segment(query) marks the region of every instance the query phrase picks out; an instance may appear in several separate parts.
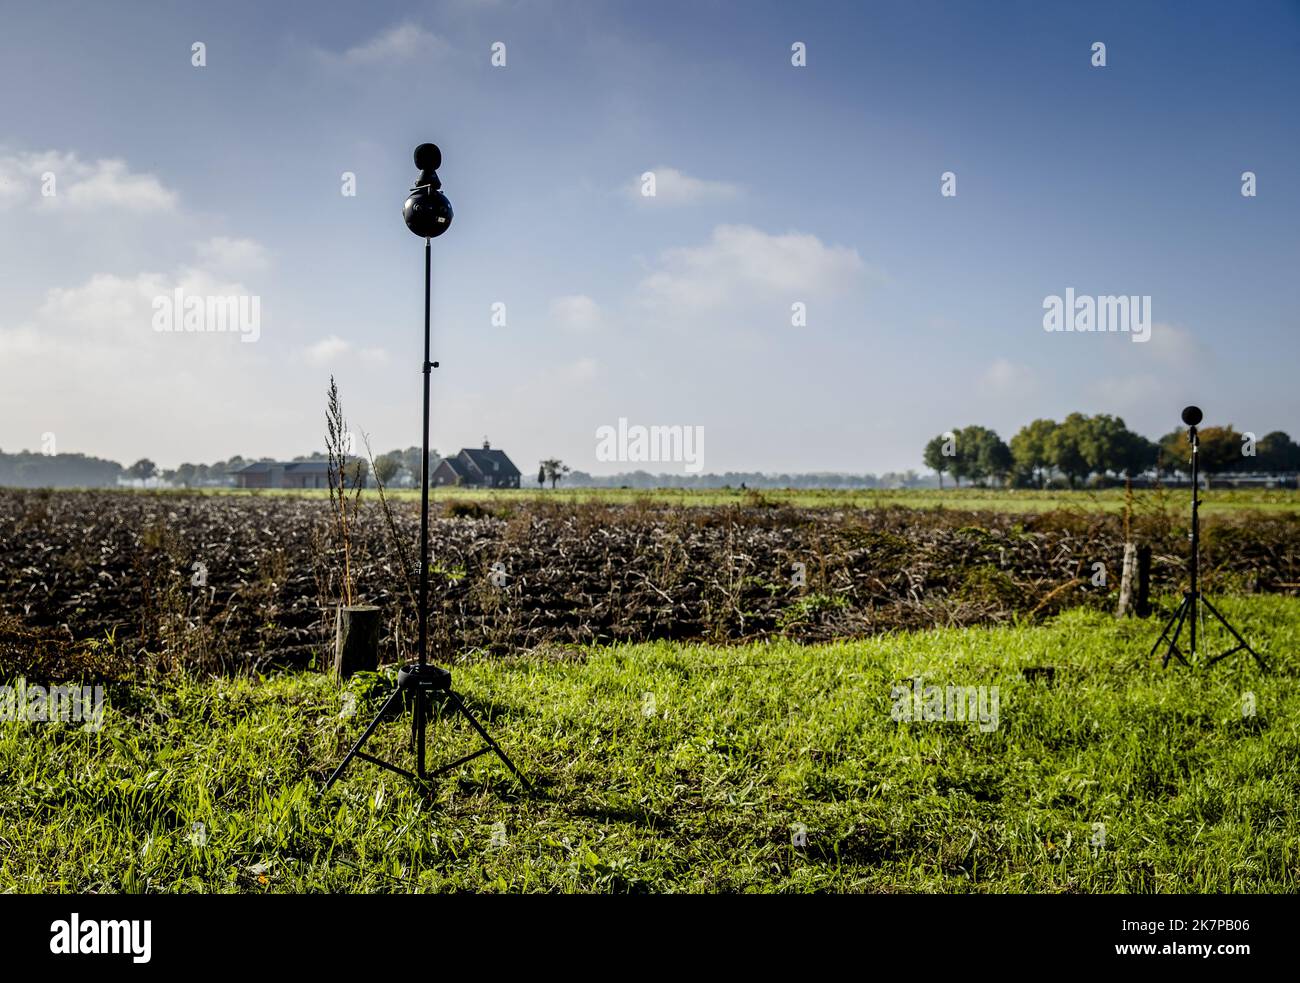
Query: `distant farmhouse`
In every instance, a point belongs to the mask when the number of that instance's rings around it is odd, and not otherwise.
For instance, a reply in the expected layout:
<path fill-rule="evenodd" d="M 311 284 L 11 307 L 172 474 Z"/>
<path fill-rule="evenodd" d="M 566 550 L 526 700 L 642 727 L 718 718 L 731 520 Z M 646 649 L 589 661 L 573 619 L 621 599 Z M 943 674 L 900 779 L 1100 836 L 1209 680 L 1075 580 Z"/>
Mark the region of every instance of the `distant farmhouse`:
<path fill-rule="evenodd" d="M 318 489 L 330 488 L 329 461 L 278 462 L 262 461 L 253 463 L 233 472 L 237 488 Z"/>
<path fill-rule="evenodd" d="M 464 448 L 456 456 L 442 460 L 432 474 L 432 484 L 436 486 L 449 486 L 495 488 L 519 488 L 521 474 L 503 451 L 491 448 L 489 441 L 485 439 L 481 449 Z"/>

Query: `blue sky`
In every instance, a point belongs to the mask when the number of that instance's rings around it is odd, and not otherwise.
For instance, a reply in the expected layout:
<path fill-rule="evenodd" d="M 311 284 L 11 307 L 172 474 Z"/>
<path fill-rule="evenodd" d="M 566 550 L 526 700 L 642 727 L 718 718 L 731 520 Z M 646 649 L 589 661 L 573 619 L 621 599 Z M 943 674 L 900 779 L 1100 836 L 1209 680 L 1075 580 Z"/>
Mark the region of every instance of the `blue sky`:
<path fill-rule="evenodd" d="M 595 429 L 618 422 L 705 427 L 705 470 L 874 471 L 919 467 L 923 442 L 947 428 L 980 422 L 1008 436 L 1032 417 L 1114 412 L 1153 437 L 1174 428 L 1184 402 L 1203 402 L 1209 422 L 1300 434 L 1295 277 L 1300 209 L 1300 5 L 970 3 L 451 3 L 15 4 L 5 11 L 0 57 L 0 449 L 38 448 L 50 432 L 60 450 L 163 463 L 310 452 L 322 444 L 323 391 L 335 373 L 353 426 L 381 449 L 418 443 L 422 244 L 400 222 L 415 143 L 437 140 L 456 223 L 435 245 L 434 446 L 446 453 L 489 436 L 528 473 L 544 455 L 599 474 Z M 260 296 L 262 332 L 254 345 L 227 334 L 161 334 L 151 329 L 151 299 L 174 291 Z M 1044 332 L 1042 300 L 1069 287 L 1083 294 L 1151 295 L 1153 337 Z M 641 197 L 639 176 L 654 171 L 658 195 Z M 956 173 L 957 196 L 940 196 L 942 172 Z M 1245 170 L 1257 174 L 1258 196 L 1240 194 Z M 807 44 L 807 66 L 791 66 L 792 43 Z M 1106 43 L 1106 67 L 1090 65 L 1093 42 Z M 340 194 L 342 173 L 356 174 L 357 196 Z M 206 67 L 191 65 L 193 42 L 206 44 Z M 794 302 L 807 305 L 807 325 L 790 324 Z M 506 67 L 489 62 L 496 41 L 506 44 Z M 55 197 L 41 195 L 44 174 L 56 174 Z M 493 304 L 505 304 L 506 325 L 492 325 Z"/>

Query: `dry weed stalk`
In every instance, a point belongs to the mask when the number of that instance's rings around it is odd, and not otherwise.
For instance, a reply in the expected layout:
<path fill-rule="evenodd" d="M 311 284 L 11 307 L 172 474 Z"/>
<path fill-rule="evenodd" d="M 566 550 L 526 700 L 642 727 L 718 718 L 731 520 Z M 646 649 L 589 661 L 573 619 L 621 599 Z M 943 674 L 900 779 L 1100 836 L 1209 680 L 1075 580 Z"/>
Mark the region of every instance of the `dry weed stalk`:
<path fill-rule="evenodd" d="M 359 509 L 360 492 L 363 482 L 363 473 L 360 459 L 354 459 L 349 473 L 348 429 L 342 408 L 335 379 L 331 374 L 328 394 L 326 419 L 327 423 L 328 479 L 334 528 L 338 543 L 343 553 L 342 596 L 345 605 L 352 606 L 355 602 L 355 586 L 351 567 L 352 551 L 351 528 Z M 353 487 L 348 488 L 349 476 Z"/>

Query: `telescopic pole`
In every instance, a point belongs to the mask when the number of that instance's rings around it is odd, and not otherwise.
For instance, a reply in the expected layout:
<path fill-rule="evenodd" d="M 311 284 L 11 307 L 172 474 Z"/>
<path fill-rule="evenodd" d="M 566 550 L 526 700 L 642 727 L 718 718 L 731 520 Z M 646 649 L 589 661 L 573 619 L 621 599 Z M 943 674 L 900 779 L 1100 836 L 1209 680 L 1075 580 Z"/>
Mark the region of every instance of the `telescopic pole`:
<path fill-rule="evenodd" d="M 1198 509 L 1199 505 L 1198 449 L 1199 439 L 1197 427 L 1193 425 L 1189 429 L 1191 452 L 1192 505 L 1191 538 L 1190 593 L 1190 608 L 1188 612 L 1190 624 L 1190 654 L 1193 664 L 1197 658 L 1197 627 L 1199 529 Z"/>
<path fill-rule="evenodd" d="M 421 469 L 422 475 L 421 499 L 420 560 L 418 628 L 418 664 L 422 667 L 426 664 L 428 636 L 428 573 L 429 466 L 430 376 L 432 366 L 430 355 L 431 242 L 431 238 L 426 236 L 425 265 L 424 346 L 423 370 L 423 419 Z M 417 775 L 425 778 L 425 693 L 417 687 L 415 715 L 417 754 Z"/>

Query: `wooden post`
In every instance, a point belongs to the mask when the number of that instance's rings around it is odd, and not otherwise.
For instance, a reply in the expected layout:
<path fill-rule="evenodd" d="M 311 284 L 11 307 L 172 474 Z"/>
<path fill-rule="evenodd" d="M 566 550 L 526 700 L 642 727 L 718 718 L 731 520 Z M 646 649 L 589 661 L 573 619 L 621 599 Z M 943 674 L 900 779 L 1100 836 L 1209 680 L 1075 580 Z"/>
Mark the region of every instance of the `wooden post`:
<path fill-rule="evenodd" d="M 378 666 L 378 652 L 381 621 L 381 608 L 373 606 L 347 606 L 339 605 L 336 615 L 336 648 L 334 665 L 336 674 L 340 679 L 347 679 L 357 671 L 375 671 Z"/>
<path fill-rule="evenodd" d="M 1124 545 L 1120 588 L 1116 616 L 1122 618 L 1131 613 L 1132 609 L 1132 596 L 1137 554 L 1136 545 L 1130 541 L 1126 541 Z"/>
<path fill-rule="evenodd" d="M 1137 593 L 1135 607 L 1135 612 L 1138 617 L 1147 617 L 1151 614 L 1150 601 L 1150 589 L 1152 558 L 1152 549 L 1150 545 L 1144 544 L 1137 549 Z"/>

